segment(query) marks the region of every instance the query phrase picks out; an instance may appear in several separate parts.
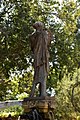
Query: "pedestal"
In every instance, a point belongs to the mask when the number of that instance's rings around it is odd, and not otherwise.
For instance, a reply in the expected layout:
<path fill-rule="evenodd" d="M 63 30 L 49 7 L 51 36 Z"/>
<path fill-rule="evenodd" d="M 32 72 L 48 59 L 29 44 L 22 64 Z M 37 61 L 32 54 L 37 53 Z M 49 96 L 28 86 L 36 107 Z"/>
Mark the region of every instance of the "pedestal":
<path fill-rule="evenodd" d="M 24 99 L 23 104 L 24 112 L 28 113 L 29 112 L 33 110 L 33 109 L 37 109 L 39 113 L 44 119 L 45 120 L 54 120 L 54 114 L 55 102 L 55 98 L 53 97 L 44 97 L 42 98 L 38 97 L 34 97 L 32 98 L 28 98 Z"/>

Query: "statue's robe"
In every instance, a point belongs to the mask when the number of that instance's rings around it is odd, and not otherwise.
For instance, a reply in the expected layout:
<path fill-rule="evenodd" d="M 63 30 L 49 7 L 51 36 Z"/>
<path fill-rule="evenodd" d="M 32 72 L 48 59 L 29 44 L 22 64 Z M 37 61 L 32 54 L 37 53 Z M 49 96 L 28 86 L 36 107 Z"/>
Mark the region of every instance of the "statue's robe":
<path fill-rule="evenodd" d="M 33 87 L 32 92 L 33 94 L 36 84 L 40 83 L 41 85 L 40 95 L 43 96 L 45 96 L 46 92 L 46 81 L 49 69 L 49 52 L 48 50 L 51 39 L 49 32 L 45 30 L 37 30 L 37 31 L 33 33 L 30 37 L 31 43 L 31 48 L 33 52 L 34 56 L 34 76 Z"/>

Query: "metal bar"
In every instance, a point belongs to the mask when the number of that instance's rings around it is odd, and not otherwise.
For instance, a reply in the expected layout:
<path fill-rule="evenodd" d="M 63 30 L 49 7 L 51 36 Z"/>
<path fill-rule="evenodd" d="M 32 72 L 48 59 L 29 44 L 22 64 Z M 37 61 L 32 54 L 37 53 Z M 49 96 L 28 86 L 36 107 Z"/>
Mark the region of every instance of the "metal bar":
<path fill-rule="evenodd" d="M 15 106 L 15 105 L 22 106 L 22 104 L 23 100 L 17 101 L 19 100 L 10 100 L 8 101 L 0 102 L 0 109 L 4 109 L 8 107 Z"/>

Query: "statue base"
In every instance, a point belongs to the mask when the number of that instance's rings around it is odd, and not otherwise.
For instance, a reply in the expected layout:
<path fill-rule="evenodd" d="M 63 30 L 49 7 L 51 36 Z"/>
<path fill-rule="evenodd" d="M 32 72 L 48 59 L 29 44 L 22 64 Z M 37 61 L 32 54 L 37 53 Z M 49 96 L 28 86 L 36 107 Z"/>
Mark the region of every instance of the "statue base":
<path fill-rule="evenodd" d="M 55 102 L 55 98 L 53 97 L 31 97 L 33 98 L 29 97 L 31 98 L 25 98 L 23 102 L 23 104 L 24 112 L 27 113 L 33 110 L 34 109 L 38 110 L 38 111 L 42 116 L 45 120 L 54 120 L 54 114 Z"/>

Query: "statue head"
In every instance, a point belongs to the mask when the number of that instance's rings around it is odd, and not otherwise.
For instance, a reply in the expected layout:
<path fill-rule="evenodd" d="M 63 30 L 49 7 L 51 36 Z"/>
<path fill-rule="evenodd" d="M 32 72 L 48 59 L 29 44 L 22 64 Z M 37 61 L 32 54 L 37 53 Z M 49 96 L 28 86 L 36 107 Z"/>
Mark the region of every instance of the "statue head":
<path fill-rule="evenodd" d="M 33 25 L 33 28 L 37 30 L 43 30 L 44 28 L 44 24 L 42 22 L 38 21 L 39 22 L 35 22 Z"/>

